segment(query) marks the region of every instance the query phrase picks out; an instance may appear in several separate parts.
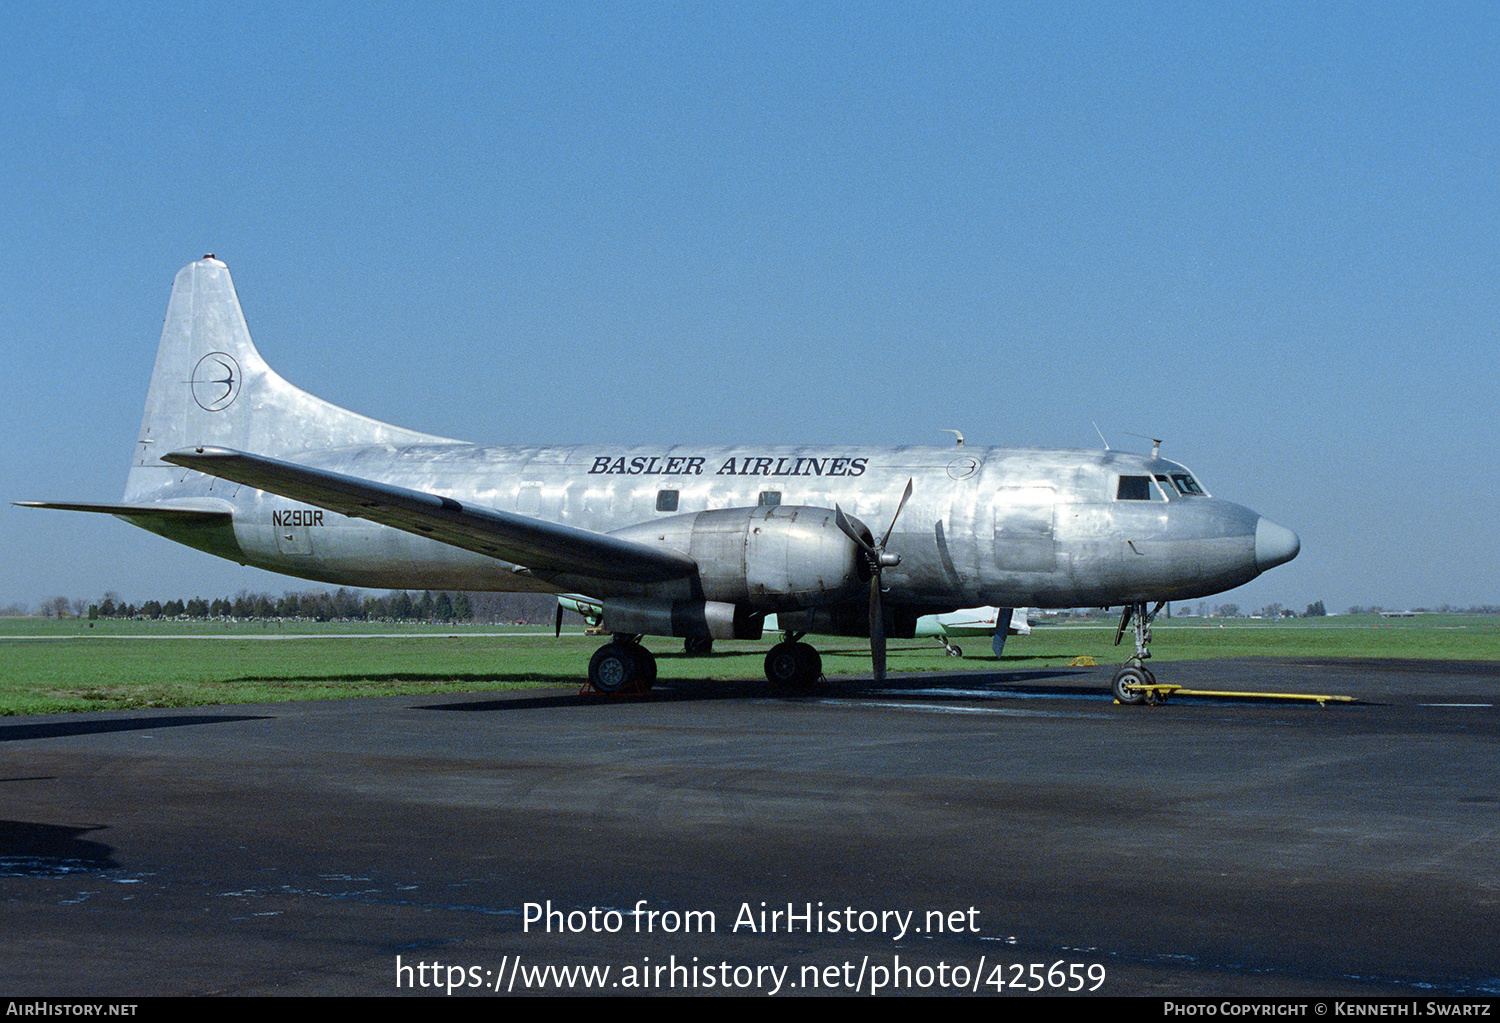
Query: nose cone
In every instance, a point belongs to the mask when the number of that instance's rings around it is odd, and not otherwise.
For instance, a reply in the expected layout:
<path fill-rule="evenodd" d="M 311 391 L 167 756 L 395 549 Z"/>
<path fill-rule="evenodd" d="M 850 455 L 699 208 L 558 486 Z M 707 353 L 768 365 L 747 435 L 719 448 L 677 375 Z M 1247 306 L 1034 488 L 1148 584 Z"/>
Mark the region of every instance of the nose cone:
<path fill-rule="evenodd" d="M 1295 532 L 1262 517 L 1257 520 L 1255 539 L 1255 558 L 1258 572 L 1265 572 L 1271 568 L 1294 559 L 1300 551 L 1300 540 Z"/>

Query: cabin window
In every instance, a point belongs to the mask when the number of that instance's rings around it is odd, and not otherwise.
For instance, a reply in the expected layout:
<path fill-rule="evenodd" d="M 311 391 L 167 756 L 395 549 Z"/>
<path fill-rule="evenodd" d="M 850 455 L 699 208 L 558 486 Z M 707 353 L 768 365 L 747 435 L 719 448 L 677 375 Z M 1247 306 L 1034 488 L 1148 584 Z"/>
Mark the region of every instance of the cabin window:
<path fill-rule="evenodd" d="M 678 511 L 679 491 L 674 489 L 668 490 L 658 490 L 656 505 L 656 510 L 660 512 L 673 512 Z"/>
<path fill-rule="evenodd" d="M 1206 496 L 1204 492 L 1190 475 L 1184 474 L 1173 474 L 1171 478 L 1180 494 L 1195 496 Z"/>
<path fill-rule="evenodd" d="M 763 491 L 759 493 L 758 506 L 779 506 L 781 503 L 782 492 L 778 491 Z"/>
<path fill-rule="evenodd" d="M 541 483 L 536 482 L 524 482 L 518 492 L 516 509 L 519 513 L 527 515 L 538 515 L 540 510 Z"/>
<path fill-rule="evenodd" d="M 1131 476 L 1123 475 L 1119 477 L 1117 500 L 1126 500 L 1149 501 L 1151 497 L 1150 488 L 1152 479 L 1148 476 Z"/>

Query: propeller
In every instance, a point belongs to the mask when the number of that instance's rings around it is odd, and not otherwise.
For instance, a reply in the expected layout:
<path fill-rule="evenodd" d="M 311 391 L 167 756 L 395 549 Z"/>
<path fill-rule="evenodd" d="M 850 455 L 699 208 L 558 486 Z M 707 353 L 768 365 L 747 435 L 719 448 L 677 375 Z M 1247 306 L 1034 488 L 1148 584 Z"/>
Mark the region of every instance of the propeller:
<path fill-rule="evenodd" d="M 560 638 L 561 629 L 564 613 L 564 609 L 561 603 L 559 602 L 556 609 L 555 620 L 555 638 Z"/>
<path fill-rule="evenodd" d="M 894 567 L 900 563 L 900 554 L 886 553 L 886 546 L 892 534 L 896 522 L 913 491 L 913 482 L 910 478 L 889 527 L 877 545 L 873 545 L 857 532 L 839 506 L 835 505 L 836 523 L 843 532 L 852 539 L 865 555 L 871 571 L 869 606 L 869 627 L 871 644 L 872 664 L 875 681 L 880 682 L 885 679 L 886 659 L 886 642 L 882 601 L 882 570 L 886 567 Z"/>

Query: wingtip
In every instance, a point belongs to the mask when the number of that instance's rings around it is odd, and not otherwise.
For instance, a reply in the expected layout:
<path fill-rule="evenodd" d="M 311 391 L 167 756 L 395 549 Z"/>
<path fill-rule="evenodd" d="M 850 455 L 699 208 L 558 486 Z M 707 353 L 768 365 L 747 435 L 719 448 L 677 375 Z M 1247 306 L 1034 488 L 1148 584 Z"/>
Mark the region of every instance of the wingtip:
<path fill-rule="evenodd" d="M 173 464 L 186 465 L 207 459 L 220 459 L 241 454 L 241 452 L 229 448 L 210 446 L 200 446 L 196 447 L 179 449 L 163 455 L 162 460 Z"/>

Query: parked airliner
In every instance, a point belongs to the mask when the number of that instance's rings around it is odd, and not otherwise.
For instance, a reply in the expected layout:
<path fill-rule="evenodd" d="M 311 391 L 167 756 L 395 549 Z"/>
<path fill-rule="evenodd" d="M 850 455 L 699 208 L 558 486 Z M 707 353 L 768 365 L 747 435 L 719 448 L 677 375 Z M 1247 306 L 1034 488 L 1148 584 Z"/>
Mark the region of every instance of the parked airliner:
<path fill-rule="evenodd" d="M 1240 585 L 1299 554 L 1297 534 L 1237 504 L 1210 495 L 1192 471 L 1165 458 L 1120 452 L 966 447 L 740 446 L 479 446 L 382 423 L 327 403 L 285 382 L 256 352 L 226 264 L 210 255 L 183 268 L 176 277 L 124 496 L 119 503 L 23 502 L 31 506 L 106 513 L 218 557 L 297 577 L 359 587 L 552 592 L 595 604 L 610 639 L 592 656 L 587 678 L 601 692 L 643 692 L 656 677 L 655 660 L 641 638 L 760 639 L 770 613 L 782 635 L 766 656 L 766 675 L 775 686 L 806 687 L 821 677 L 820 657 L 805 635 L 869 636 L 875 679 L 884 677 L 886 636 L 912 637 L 919 617 L 974 607 L 1122 606 L 1121 633 L 1134 622 L 1135 652 L 1115 678 L 1114 693 L 1126 703 L 1145 699 L 1151 620 L 1164 601 L 1202 598 Z"/>

